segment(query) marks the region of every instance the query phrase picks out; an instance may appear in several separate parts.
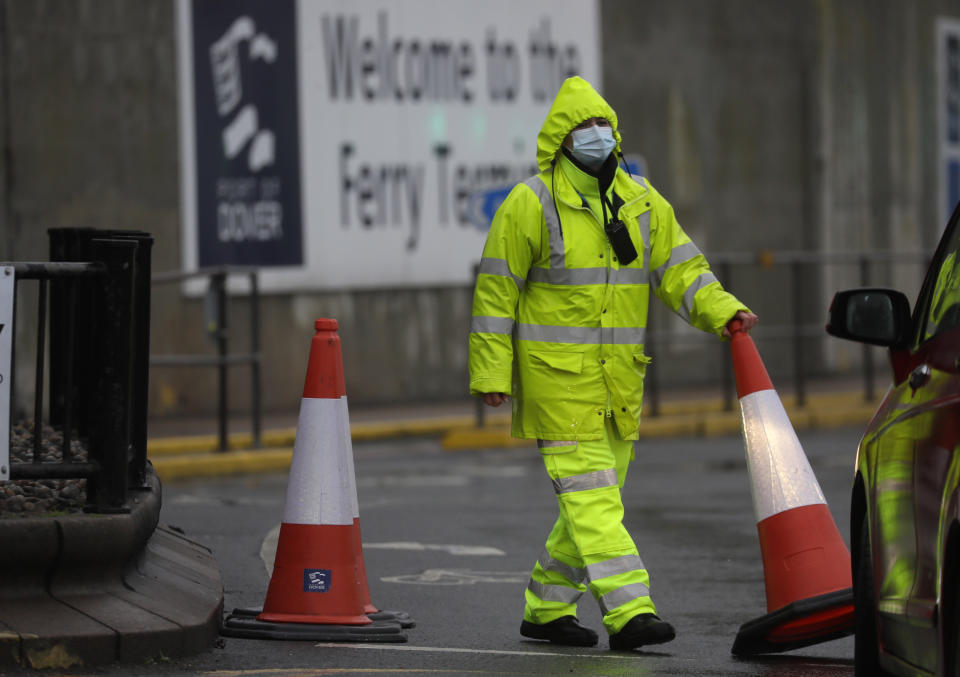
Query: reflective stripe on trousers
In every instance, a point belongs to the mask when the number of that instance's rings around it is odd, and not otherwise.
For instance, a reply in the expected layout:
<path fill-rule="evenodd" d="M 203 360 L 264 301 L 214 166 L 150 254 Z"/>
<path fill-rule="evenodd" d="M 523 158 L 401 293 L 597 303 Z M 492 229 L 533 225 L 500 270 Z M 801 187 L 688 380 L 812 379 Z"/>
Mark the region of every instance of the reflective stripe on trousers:
<path fill-rule="evenodd" d="M 632 456 L 633 442 L 618 439 L 611 419 L 607 419 L 605 440 L 578 442 L 542 442 L 539 446 L 549 476 L 557 496 L 559 515 L 533 571 L 526 592 L 525 620 L 537 623 L 546 623 L 565 615 L 576 615 L 576 606 L 580 597 L 588 588 L 600 605 L 607 631 L 614 634 L 633 616 L 643 613 L 657 613 L 649 593 L 649 578 L 630 535 L 622 524 L 623 510 L 620 494 L 628 464 Z"/>

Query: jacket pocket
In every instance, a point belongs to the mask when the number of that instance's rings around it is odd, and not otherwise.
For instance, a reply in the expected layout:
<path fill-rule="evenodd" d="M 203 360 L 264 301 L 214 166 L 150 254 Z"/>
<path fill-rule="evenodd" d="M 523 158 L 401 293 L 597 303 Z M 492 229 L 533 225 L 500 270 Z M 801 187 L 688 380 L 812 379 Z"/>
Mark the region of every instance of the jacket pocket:
<path fill-rule="evenodd" d="M 583 396 L 582 392 L 585 388 L 582 372 L 584 367 L 583 353 L 571 351 L 529 351 L 527 365 L 521 364 L 520 373 L 524 399 L 541 407 L 548 407 L 554 410 L 561 409 L 566 410 L 574 400 L 579 400 Z"/>
<path fill-rule="evenodd" d="M 530 351 L 530 357 L 532 365 L 541 368 L 545 366 L 563 372 L 574 374 L 581 374 L 583 366 L 583 353 L 564 351 Z"/>
<path fill-rule="evenodd" d="M 636 381 L 631 390 L 639 395 L 642 395 L 643 389 L 643 384 L 645 377 L 647 366 L 652 362 L 652 358 L 642 353 L 633 353 L 632 358 L 634 370 L 633 377 Z"/>
<path fill-rule="evenodd" d="M 532 350 L 521 356 L 518 372 L 520 387 L 516 405 L 522 412 L 522 423 L 529 436 L 567 440 L 578 437 L 586 420 L 590 418 L 588 414 L 603 403 L 595 403 L 598 398 L 599 373 L 592 374 L 582 352 L 574 351 Z"/>

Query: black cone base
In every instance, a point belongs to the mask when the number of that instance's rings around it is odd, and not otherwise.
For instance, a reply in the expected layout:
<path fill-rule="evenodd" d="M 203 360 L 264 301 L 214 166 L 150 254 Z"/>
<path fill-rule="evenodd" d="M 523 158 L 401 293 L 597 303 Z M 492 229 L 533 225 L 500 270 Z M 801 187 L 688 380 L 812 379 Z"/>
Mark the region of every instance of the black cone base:
<path fill-rule="evenodd" d="M 741 656 L 783 652 L 816 644 L 854 634 L 853 597 L 852 588 L 837 591 L 791 603 L 775 611 L 741 625 L 731 651 L 734 655 Z"/>
<path fill-rule="evenodd" d="M 408 613 L 402 611 L 382 610 L 378 610 L 377 612 L 365 614 L 373 621 L 385 621 L 397 623 L 403 628 L 407 629 L 415 627 L 416 623 Z"/>
<path fill-rule="evenodd" d="M 310 641 L 399 643 L 408 641 L 406 635 L 401 632 L 401 627 L 397 622 L 375 621 L 368 625 L 346 625 L 266 622 L 257 620 L 256 616 L 260 614 L 262 609 L 252 608 L 237 608 L 224 619 L 220 634 L 227 637 L 255 639 L 304 640 Z"/>

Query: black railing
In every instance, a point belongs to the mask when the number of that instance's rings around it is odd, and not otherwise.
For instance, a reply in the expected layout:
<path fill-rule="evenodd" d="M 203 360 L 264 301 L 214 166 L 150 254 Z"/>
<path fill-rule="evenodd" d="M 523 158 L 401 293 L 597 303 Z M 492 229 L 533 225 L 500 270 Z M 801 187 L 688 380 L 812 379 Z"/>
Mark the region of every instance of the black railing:
<path fill-rule="evenodd" d="M 707 256 L 725 288 L 736 290 L 736 275 L 752 268 L 768 269 L 777 278 L 773 282 L 782 283 L 785 275 L 788 288 L 785 304 L 790 310 L 788 323 L 777 325 L 762 321 L 756 331 L 756 339 L 776 343 L 789 343 L 795 402 L 801 407 L 806 404 L 808 387 L 811 375 L 807 362 L 807 350 L 814 341 L 827 338 L 824 327 L 827 308 L 811 308 L 806 296 L 819 282 L 823 269 L 829 266 L 856 270 L 856 283 L 849 286 L 868 286 L 873 284 L 876 266 L 907 266 L 915 271 L 915 283 L 918 290 L 931 255 L 927 252 L 916 251 L 881 251 L 821 253 L 801 251 L 765 252 L 760 255 L 744 253 L 723 253 Z M 715 341 L 710 337 L 689 327 L 679 331 L 652 331 L 652 323 L 648 322 L 647 351 L 655 356 L 657 346 L 700 342 L 707 350 Z M 718 358 L 721 369 L 718 385 L 725 410 L 733 410 L 736 405 L 736 390 L 728 344 L 723 344 L 717 349 L 721 353 Z M 863 344 L 861 367 L 864 402 L 873 402 L 876 394 L 874 348 Z M 661 384 L 656 370 L 650 370 L 646 382 L 646 389 L 651 415 L 659 415 Z M 814 310 L 818 319 L 814 323 L 808 318 Z"/>
<path fill-rule="evenodd" d="M 149 337 L 151 236 L 144 232 L 83 229 L 50 229 L 51 263 L 1 263 L 14 269 L 16 283 L 35 279 L 39 285 L 37 316 L 36 373 L 33 420 L 33 458 L 31 463 L 10 463 L 10 479 L 87 479 L 86 511 L 102 513 L 128 512 L 128 491 L 149 488 L 146 479 L 146 420 Z M 43 463 L 41 457 L 44 385 L 49 383 L 49 423 L 63 433 L 60 463 Z M 70 450 L 74 435 L 87 443 L 88 461 L 78 463 Z M 49 378 L 44 378 L 47 326 L 49 330 Z M 12 359 L 11 404 L 15 401 L 16 362 Z"/>
<path fill-rule="evenodd" d="M 220 452 L 228 449 L 228 426 L 229 410 L 228 367 L 236 365 L 250 365 L 251 430 L 253 448 L 260 448 L 262 436 L 261 371 L 258 269 L 253 267 L 226 266 L 213 268 L 206 268 L 191 272 L 173 271 L 154 274 L 151 281 L 155 284 L 174 283 L 196 278 L 209 278 L 207 331 L 216 341 L 217 355 L 197 354 L 150 355 L 149 362 L 151 367 L 185 366 L 190 367 L 217 367 L 217 379 L 218 445 Z M 230 354 L 229 343 L 231 323 L 229 308 L 228 278 L 232 275 L 248 278 L 249 290 L 249 352 Z"/>

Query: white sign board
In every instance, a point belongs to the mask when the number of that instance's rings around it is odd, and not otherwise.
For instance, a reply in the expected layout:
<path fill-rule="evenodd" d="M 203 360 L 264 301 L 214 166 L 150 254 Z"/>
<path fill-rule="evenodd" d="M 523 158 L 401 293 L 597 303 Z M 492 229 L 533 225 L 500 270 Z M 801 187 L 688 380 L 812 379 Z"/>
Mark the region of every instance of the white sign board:
<path fill-rule="evenodd" d="M 596 0 L 449 0 L 441 3 L 430 0 L 234 0 L 230 2 L 179 1 L 177 14 L 180 49 L 183 260 L 186 270 L 222 264 L 261 264 L 263 290 L 343 289 L 441 285 L 471 281 L 473 263 L 479 259 L 491 215 L 511 186 L 536 172 L 536 136 L 562 79 L 578 73 L 600 89 L 599 10 Z M 291 67 L 296 70 L 296 91 L 283 85 Z"/>
<path fill-rule="evenodd" d="M 10 435 L 10 386 L 12 369 L 13 329 L 15 281 L 14 268 L 8 266 L 0 268 L 0 481 L 10 480 L 10 457 L 9 453 Z"/>

